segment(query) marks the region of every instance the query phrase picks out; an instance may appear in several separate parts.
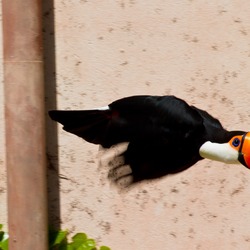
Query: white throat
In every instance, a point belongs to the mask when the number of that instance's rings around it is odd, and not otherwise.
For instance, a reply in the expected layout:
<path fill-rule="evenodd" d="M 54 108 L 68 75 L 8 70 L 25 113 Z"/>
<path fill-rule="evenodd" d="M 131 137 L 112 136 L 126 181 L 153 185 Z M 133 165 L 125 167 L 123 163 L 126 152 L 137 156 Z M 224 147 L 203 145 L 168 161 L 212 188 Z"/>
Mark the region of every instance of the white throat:
<path fill-rule="evenodd" d="M 209 141 L 202 145 L 199 151 L 201 157 L 209 159 L 226 163 L 231 164 L 237 164 L 239 163 L 238 158 L 238 151 L 233 149 L 228 143 L 218 144 L 220 143 L 213 143 Z"/>

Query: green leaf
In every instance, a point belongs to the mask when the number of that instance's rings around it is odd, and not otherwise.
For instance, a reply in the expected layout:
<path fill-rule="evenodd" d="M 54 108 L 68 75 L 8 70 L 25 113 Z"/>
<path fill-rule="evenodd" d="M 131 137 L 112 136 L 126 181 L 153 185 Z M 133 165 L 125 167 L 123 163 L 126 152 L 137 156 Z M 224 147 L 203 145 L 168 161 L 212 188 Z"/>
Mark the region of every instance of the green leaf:
<path fill-rule="evenodd" d="M 1 242 L 0 243 L 0 250 L 8 250 L 8 238 L 6 238 Z"/>
<path fill-rule="evenodd" d="M 8 250 L 8 241 L 9 235 L 6 233 L 2 231 L 0 233 L 1 233 L 0 244 L 0 250 Z"/>
<path fill-rule="evenodd" d="M 67 244 L 67 238 L 68 232 L 66 231 L 61 231 L 63 230 L 57 231 L 53 231 L 52 229 L 49 233 L 49 247 L 53 249 L 54 246 L 66 246 Z M 59 248 L 57 249 L 61 249 L 63 250 L 63 248 Z"/>
<path fill-rule="evenodd" d="M 87 235 L 83 233 L 79 233 L 77 234 L 72 237 L 72 242 L 68 245 L 72 246 L 70 247 L 75 250 L 76 249 L 81 249 L 80 247 L 84 246 L 83 245 L 87 240 Z"/>
<path fill-rule="evenodd" d="M 2 242 L 3 242 L 7 241 L 9 237 L 8 233 L 3 232 Z"/>
<path fill-rule="evenodd" d="M 96 245 L 94 240 L 92 239 L 87 239 L 85 243 L 83 245 L 90 248 L 90 249 L 95 248 Z"/>
<path fill-rule="evenodd" d="M 67 245 L 67 250 L 94 250 L 94 249 L 93 247 L 89 247 L 84 244 L 77 245 L 74 241 L 74 243 L 69 243 L 68 247 Z"/>
<path fill-rule="evenodd" d="M 75 250 L 76 249 L 70 242 L 67 246 L 66 250 Z"/>
<path fill-rule="evenodd" d="M 72 237 L 73 242 L 82 243 L 86 242 L 87 238 L 87 235 L 84 233 L 78 233 Z"/>
<path fill-rule="evenodd" d="M 111 250 L 109 247 L 105 246 L 101 246 L 100 249 L 101 250 Z"/>
<path fill-rule="evenodd" d="M 92 239 L 88 239 L 86 234 L 82 233 L 79 233 L 72 237 L 73 242 L 69 244 L 73 250 L 94 250 L 96 245 L 94 240 Z"/>

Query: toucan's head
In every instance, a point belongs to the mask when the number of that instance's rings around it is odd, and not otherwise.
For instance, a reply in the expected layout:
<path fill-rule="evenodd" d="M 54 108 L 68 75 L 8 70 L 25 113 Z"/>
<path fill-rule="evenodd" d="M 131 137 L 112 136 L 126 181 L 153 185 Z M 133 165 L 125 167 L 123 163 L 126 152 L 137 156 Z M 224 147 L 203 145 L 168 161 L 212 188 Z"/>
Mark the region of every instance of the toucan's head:
<path fill-rule="evenodd" d="M 235 131 L 233 136 L 228 143 L 219 143 L 208 141 L 204 143 L 201 147 L 199 151 L 201 157 L 226 163 L 233 164 L 240 163 L 244 165 L 246 167 L 250 169 L 250 132 L 244 133 L 239 132 L 239 135 L 236 134 Z"/>
<path fill-rule="evenodd" d="M 244 134 L 239 136 L 235 136 L 229 141 L 229 145 L 235 150 L 237 150 L 238 154 L 238 161 L 245 166 L 250 169 L 250 132 L 248 132 Z"/>

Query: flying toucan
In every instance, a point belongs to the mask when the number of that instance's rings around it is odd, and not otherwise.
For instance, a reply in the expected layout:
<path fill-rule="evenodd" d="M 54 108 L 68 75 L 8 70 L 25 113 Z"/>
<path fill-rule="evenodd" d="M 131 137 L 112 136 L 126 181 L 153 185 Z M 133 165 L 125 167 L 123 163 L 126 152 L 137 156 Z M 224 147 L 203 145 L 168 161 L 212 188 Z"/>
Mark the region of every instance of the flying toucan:
<path fill-rule="evenodd" d="M 123 154 L 125 164 L 130 166 L 132 172 L 128 174 L 132 177 L 133 183 L 143 180 L 157 178 L 182 171 L 194 165 L 196 162 L 205 158 L 231 164 L 240 163 L 250 169 L 250 132 L 238 131 L 228 131 L 222 127 L 220 121 L 213 117 L 205 111 L 189 105 L 184 101 L 174 96 L 157 96 L 141 95 L 139 96 L 132 96 L 120 99 L 113 102 L 107 106 L 97 109 L 73 111 L 63 111 L 57 110 L 49 111 L 50 118 L 64 125 L 63 129 L 78 136 L 91 143 L 102 145 L 105 148 L 109 148 L 114 145 L 123 142 L 128 142 L 127 150 Z"/>

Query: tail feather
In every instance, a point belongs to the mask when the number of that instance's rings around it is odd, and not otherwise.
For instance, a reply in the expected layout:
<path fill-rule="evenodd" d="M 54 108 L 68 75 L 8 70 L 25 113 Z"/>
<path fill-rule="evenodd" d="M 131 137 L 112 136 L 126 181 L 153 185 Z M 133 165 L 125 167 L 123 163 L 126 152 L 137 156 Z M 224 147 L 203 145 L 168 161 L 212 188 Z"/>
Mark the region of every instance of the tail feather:
<path fill-rule="evenodd" d="M 62 124 L 65 131 L 72 133 L 78 136 L 91 143 L 103 145 L 105 148 L 105 140 L 111 115 L 109 110 L 90 110 L 68 111 L 53 110 L 48 112 L 51 119 L 56 121 Z"/>

